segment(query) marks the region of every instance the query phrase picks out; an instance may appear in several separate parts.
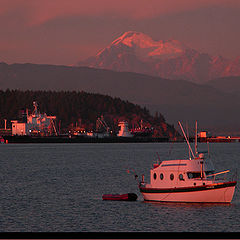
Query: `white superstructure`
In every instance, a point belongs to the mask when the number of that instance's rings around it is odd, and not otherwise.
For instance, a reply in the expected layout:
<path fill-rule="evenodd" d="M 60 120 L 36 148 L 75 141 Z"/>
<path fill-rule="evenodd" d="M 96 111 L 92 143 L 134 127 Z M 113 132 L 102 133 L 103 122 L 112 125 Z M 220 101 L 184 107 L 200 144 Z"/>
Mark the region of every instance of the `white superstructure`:
<path fill-rule="evenodd" d="M 35 102 L 33 102 L 34 109 L 32 113 L 33 114 L 28 114 L 28 110 L 26 111 L 25 118 L 21 121 L 13 120 L 12 123 L 12 135 L 51 135 L 53 134 L 57 135 L 57 132 L 55 126 L 54 121 L 56 118 L 56 116 L 47 116 L 47 114 L 46 113 L 42 114 L 37 110 L 38 104 Z"/>
<path fill-rule="evenodd" d="M 117 136 L 122 137 L 133 137 L 133 136 L 129 131 L 128 126 L 128 122 L 126 121 L 120 121 L 118 125 L 120 127 L 119 134 L 118 132 Z"/>

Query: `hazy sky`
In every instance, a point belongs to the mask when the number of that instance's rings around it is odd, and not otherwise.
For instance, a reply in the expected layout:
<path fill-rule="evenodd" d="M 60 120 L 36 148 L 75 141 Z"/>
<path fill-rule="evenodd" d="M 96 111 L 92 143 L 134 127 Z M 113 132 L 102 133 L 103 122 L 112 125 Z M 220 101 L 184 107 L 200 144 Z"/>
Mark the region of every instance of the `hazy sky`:
<path fill-rule="evenodd" d="M 230 58 L 240 56 L 240 0 L 0 0 L 0 62 L 15 63 L 23 63 L 27 62 L 36 63 L 58 64 L 71 65 L 90 56 L 95 55 L 100 50 L 105 47 L 122 34 L 127 31 L 132 30 L 142 32 L 149 35 L 155 40 L 175 39 L 181 41 L 191 48 L 214 55 L 221 55 Z"/>

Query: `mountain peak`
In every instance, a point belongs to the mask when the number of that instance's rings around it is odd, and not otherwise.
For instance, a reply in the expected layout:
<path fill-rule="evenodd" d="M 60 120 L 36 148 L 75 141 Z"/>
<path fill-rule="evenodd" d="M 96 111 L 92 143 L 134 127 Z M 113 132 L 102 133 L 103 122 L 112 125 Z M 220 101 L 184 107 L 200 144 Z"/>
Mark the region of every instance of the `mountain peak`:
<path fill-rule="evenodd" d="M 176 57 L 183 53 L 186 49 L 189 49 L 184 44 L 179 41 L 175 40 L 163 40 L 155 41 L 149 36 L 143 33 L 134 31 L 128 31 L 123 34 L 118 38 L 111 43 L 111 46 L 116 46 L 121 45 L 121 44 L 133 49 L 134 50 L 136 55 L 141 58 L 160 58 L 160 59 Z"/>
<path fill-rule="evenodd" d="M 93 57 L 87 61 L 84 62 L 80 65 L 85 66 L 107 69 L 110 69 L 116 71 L 122 71 L 142 73 L 169 79 L 184 79 L 195 82 L 205 82 L 211 79 L 223 76 L 240 75 L 240 58 L 235 59 L 235 61 L 228 60 L 220 56 L 214 57 L 206 53 L 201 53 L 198 51 L 188 47 L 178 40 L 154 40 L 149 36 L 141 32 L 133 31 L 127 31 L 98 53 L 96 57 Z"/>
<path fill-rule="evenodd" d="M 152 45 L 154 41 L 147 35 L 140 32 L 133 31 L 130 31 L 126 32 L 121 36 L 112 42 L 112 45 L 116 45 L 120 43 L 124 44 L 130 47 L 132 47 L 134 43 L 135 44 L 138 45 L 142 47 L 150 45 Z"/>

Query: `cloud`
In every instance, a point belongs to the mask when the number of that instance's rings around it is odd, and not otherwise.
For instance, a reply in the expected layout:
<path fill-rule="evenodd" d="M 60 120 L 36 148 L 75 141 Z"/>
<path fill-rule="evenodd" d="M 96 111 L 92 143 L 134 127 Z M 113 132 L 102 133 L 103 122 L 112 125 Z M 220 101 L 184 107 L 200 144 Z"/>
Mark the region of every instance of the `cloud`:
<path fill-rule="evenodd" d="M 170 1 L 162 0 L 123 0 L 119 1 L 109 0 L 53 0 L 11 0 L 0 0 L 1 7 L 0 14 L 8 14 L 12 11 L 18 11 L 27 16 L 28 20 L 27 24 L 31 26 L 42 24 L 50 20 L 58 17 L 77 16 L 100 16 L 112 14 L 113 16 L 134 19 L 139 19 L 150 18 L 161 15 L 171 14 L 184 11 L 190 11 L 199 8 L 214 6 L 225 6 L 239 8 L 240 6 L 240 1 L 232 0 L 200 0 L 196 1 L 190 0 L 168 0 Z"/>
<path fill-rule="evenodd" d="M 38 63 L 54 63 L 61 64 L 65 63 L 69 64 L 96 54 L 101 49 L 105 47 L 112 41 L 126 31 L 133 30 L 142 32 L 151 36 L 154 40 L 167 39 L 177 39 L 196 49 L 200 48 L 206 52 L 220 52 L 234 56 L 238 53 L 240 35 L 238 30 L 240 1 L 232 0 L 156 0 L 40 0 L 0 0 L 0 27 L 1 31 L 0 42 L 0 61 L 7 61 L 11 62 L 26 61 Z"/>

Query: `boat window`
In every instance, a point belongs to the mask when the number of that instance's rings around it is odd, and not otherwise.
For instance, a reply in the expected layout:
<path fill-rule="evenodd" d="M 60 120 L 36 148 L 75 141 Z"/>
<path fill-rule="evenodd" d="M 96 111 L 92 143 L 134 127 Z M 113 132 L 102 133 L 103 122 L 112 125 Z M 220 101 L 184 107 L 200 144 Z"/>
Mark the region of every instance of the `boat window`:
<path fill-rule="evenodd" d="M 164 176 L 162 172 L 160 175 L 160 179 L 163 180 Z"/>
<path fill-rule="evenodd" d="M 154 177 L 155 181 L 157 176 L 155 172 L 153 176 Z"/>
<path fill-rule="evenodd" d="M 174 174 L 170 174 L 170 180 L 173 180 L 174 178 Z"/>
<path fill-rule="evenodd" d="M 201 172 L 187 172 L 188 177 L 189 179 L 196 178 L 201 178 Z"/>
<path fill-rule="evenodd" d="M 183 174 L 179 174 L 179 180 L 184 181 Z"/>

